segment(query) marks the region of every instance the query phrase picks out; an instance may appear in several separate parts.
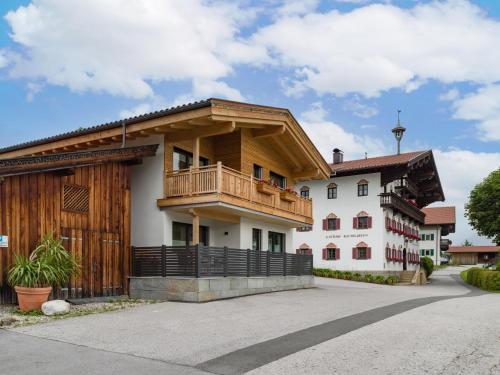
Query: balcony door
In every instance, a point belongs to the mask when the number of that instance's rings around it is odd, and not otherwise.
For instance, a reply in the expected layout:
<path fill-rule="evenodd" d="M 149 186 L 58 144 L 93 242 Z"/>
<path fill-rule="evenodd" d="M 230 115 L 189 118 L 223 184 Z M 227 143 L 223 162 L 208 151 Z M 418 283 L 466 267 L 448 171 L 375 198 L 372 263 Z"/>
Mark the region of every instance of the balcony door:
<path fill-rule="evenodd" d="M 183 150 L 179 148 L 174 148 L 173 153 L 173 171 L 179 170 L 186 169 L 193 165 L 193 153 Z M 199 164 L 201 166 L 208 166 L 210 162 L 207 158 L 200 157 Z"/>
<path fill-rule="evenodd" d="M 172 222 L 172 246 L 188 246 L 192 245 L 193 231 L 192 224 L 183 223 L 177 222 Z M 200 234 L 200 244 L 207 246 L 209 245 L 209 227 L 203 226 L 199 226 Z"/>
<path fill-rule="evenodd" d="M 269 231 L 268 234 L 268 251 L 276 253 L 284 253 L 285 251 L 285 234 L 283 233 L 273 232 Z"/>

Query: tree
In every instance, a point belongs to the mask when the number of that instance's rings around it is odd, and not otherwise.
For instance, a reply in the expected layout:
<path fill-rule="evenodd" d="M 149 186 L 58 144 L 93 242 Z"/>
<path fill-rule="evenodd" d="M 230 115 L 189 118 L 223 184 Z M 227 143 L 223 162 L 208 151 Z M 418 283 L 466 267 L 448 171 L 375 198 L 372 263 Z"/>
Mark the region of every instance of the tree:
<path fill-rule="evenodd" d="M 473 245 L 468 239 L 464 239 L 466 240 L 461 244 L 461 246 L 468 247 L 473 246 Z"/>
<path fill-rule="evenodd" d="M 493 172 L 480 183 L 474 187 L 469 196 L 469 200 L 465 207 L 465 215 L 468 219 L 470 224 L 478 233 L 491 239 L 498 245 L 500 245 L 500 168 Z"/>

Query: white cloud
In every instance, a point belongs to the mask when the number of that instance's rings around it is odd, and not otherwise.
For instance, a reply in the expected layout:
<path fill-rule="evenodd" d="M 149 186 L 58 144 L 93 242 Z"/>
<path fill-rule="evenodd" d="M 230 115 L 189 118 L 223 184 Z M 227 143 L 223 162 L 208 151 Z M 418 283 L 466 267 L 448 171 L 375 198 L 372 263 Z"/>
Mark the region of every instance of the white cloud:
<path fill-rule="evenodd" d="M 472 152 L 467 150 L 455 149 L 449 150 L 434 150 L 435 159 L 446 198 L 446 202 L 437 205 L 456 205 L 457 215 L 456 233 L 450 236 L 454 244 L 460 244 L 467 238 L 475 244 L 488 244 L 492 243 L 488 239 L 480 237 L 469 226 L 467 220 L 464 216 L 464 206 L 468 199 L 468 195 L 475 185 L 479 183 L 490 173 L 500 165 L 500 153 Z"/>
<path fill-rule="evenodd" d="M 120 119 L 130 118 L 133 117 L 151 112 L 152 112 L 152 107 L 150 103 L 141 103 L 129 109 L 122 110 L 119 114 Z"/>
<path fill-rule="evenodd" d="M 241 25 L 252 21 L 254 14 L 231 3 L 216 1 L 188 0 L 178 1 L 150 0 L 134 0 L 130 1 L 108 0 L 105 5 L 99 0 L 90 0 L 77 3 L 52 0 L 37 0 L 8 13 L 5 17 L 11 28 L 11 38 L 27 52 L 23 55 L 15 55 L 10 73 L 11 78 L 43 79 L 49 84 L 66 86 L 75 91 L 94 91 L 134 98 L 154 97 L 152 82 L 175 80 L 196 80 L 200 82 L 210 82 L 226 93 L 235 94 L 219 80 L 232 73 L 232 64 L 265 60 L 265 49 L 240 40 L 238 36 Z"/>
<path fill-rule="evenodd" d="M 278 16 L 290 16 L 301 15 L 309 13 L 314 11 L 317 7 L 319 3 L 319 0 L 285 0 L 282 6 L 277 9 Z"/>
<path fill-rule="evenodd" d="M 454 113 L 453 117 L 457 119 L 473 121 L 477 122 L 476 127 L 478 131 L 480 139 L 484 141 L 500 141 L 500 84 L 495 85 L 491 85 L 481 88 L 474 93 L 468 95 L 462 98 L 456 99 L 453 102 Z"/>
<path fill-rule="evenodd" d="M 332 93 L 341 96 L 354 91 L 368 97 L 378 96 L 381 92 L 396 88 L 412 91 L 429 80 L 436 80 L 446 83 L 468 81 L 483 84 L 500 80 L 500 70 L 497 63 L 500 59 L 500 22 L 486 16 L 480 8 L 464 0 L 449 0 L 418 4 L 411 8 L 401 8 L 388 4 L 377 4 L 360 7 L 345 13 L 334 10 L 324 13 L 317 12 L 299 16 L 282 17 L 272 24 L 257 31 L 253 38 L 255 43 L 266 47 L 275 61 L 297 72 L 295 79 L 288 83 L 288 94 L 301 92 L 310 88 L 319 94 Z"/>
<path fill-rule="evenodd" d="M 0 49 L 0 69 L 6 67 L 8 63 L 8 59 L 6 55 L 5 51 L 4 51 Z"/>
<path fill-rule="evenodd" d="M 28 82 L 27 85 L 27 94 L 26 98 L 28 102 L 32 102 L 33 101 L 36 94 L 40 92 L 43 86 L 43 85 L 38 83 L 32 82 Z"/>
<path fill-rule="evenodd" d="M 355 116 L 363 118 L 369 118 L 374 116 L 378 114 L 378 110 L 376 107 L 372 106 L 362 103 L 357 95 L 354 95 L 354 97 L 345 101 L 343 104 L 343 109 L 352 112 Z"/>
<path fill-rule="evenodd" d="M 302 126 L 315 145 L 327 161 L 331 162 L 332 156 L 332 150 L 337 147 L 344 151 L 345 159 L 353 159 L 365 157 L 365 151 L 369 157 L 379 156 L 385 154 L 389 151 L 382 140 L 371 137 L 348 132 L 339 125 L 326 119 L 327 113 L 320 101 L 313 104 L 310 110 L 302 113 L 299 117 Z"/>
<path fill-rule="evenodd" d="M 440 95 L 439 95 L 438 99 L 441 101 L 454 101 L 460 97 L 460 93 L 457 89 L 453 88 L 444 93 Z"/>

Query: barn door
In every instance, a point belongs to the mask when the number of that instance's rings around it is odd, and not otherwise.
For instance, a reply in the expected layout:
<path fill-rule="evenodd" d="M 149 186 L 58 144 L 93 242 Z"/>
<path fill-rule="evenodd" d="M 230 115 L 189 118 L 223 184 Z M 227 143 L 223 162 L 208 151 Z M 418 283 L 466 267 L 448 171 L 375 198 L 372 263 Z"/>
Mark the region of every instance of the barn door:
<path fill-rule="evenodd" d="M 123 263 L 122 254 L 120 247 L 119 234 L 115 233 L 66 228 L 62 228 L 62 237 L 64 246 L 76 256 L 80 261 L 82 267 L 80 274 L 72 279 L 68 288 L 68 295 L 73 298 L 119 295 L 124 293 L 122 282 Z"/>

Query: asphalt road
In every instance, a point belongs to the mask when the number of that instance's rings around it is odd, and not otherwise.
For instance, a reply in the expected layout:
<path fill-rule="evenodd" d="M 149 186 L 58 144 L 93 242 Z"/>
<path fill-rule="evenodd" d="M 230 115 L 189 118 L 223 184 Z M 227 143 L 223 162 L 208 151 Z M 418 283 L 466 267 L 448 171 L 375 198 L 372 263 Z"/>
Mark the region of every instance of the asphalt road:
<path fill-rule="evenodd" d="M 55 374 L 140 374 L 144 373 L 181 374 L 238 374 L 248 372 L 255 374 L 448 374 L 500 374 L 500 295 L 487 293 L 466 286 L 457 279 L 458 269 L 452 268 L 435 274 L 432 285 L 422 286 L 394 287 L 317 278 L 318 289 L 276 293 L 202 304 L 166 303 L 144 306 L 130 310 L 62 320 L 51 323 L 0 332 L 0 374 Z"/>

